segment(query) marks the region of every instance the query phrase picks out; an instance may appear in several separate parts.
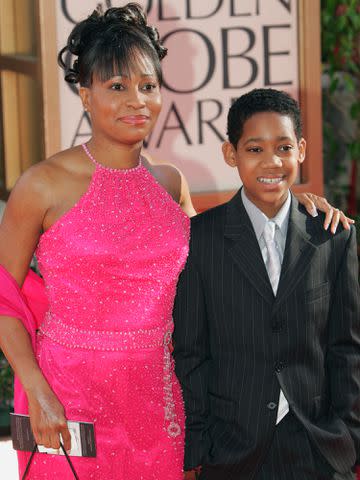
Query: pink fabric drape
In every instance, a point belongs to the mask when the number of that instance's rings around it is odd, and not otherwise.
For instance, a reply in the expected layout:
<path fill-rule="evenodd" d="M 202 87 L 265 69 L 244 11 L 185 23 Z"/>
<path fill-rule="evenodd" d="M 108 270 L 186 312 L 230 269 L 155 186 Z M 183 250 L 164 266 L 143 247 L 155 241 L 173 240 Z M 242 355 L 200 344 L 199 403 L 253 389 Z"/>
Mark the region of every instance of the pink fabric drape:
<path fill-rule="evenodd" d="M 48 306 L 43 280 L 30 269 L 28 273 L 21 290 L 16 281 L 6 269 L 0 265 L 0 316 L 9 316 L 19 319 L 23 324 L 29 334 L 34 351 L 36 351 L 36 330 L 41 323 Z M 26 395 L 19 380 L 15 376 L 14 387 L 14 412 L 25 414 L 28 413 L 28 404 Z M 23 472 L 27 463 L 30 454 L 27 452 L 17 451 L 18 458 L 19 476 Z"/>
<path fill-rule="evenodd" d="M 30 269 L 21 290 L 16 281 L 6 269 L 0 265 L 0 316 L 8 316 L 20 319 L 29 334 L 34 351 L 36 350 L 36 330 L 42 321 L 48 305 L 43 280 Z M 14 410 L 18 413 L 27 413 L 28 409 L 26 395 L 18 379 L 15 377 L 14 390 Z"/>

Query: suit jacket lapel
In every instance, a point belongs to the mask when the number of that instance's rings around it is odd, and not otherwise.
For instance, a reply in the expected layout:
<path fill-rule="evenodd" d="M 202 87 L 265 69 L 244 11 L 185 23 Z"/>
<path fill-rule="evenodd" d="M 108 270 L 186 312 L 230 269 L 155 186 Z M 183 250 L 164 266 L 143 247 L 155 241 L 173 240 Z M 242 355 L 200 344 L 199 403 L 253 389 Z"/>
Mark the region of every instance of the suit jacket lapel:
<path fill-rule="evenodd" d="M 289 296 L 306 272 L 310 265 L 311 260 L 317 249 L 317 248 L 311 241 L 311 218 L 303 214 L 299 210 L 299 205 L 296 199 L 292 195 L 292 200 L 290 212 L 289 223 L 284 256 L 279 284 L 274 306 L 274 311 L 278 308 L 281 303 Z M 308 221 L 310 227 L 306 225 Z"/>
<path fill-rule="evenodd" d="M 242 272 L 259 293 L 269 304 L 273 304 L 274 300 L 274 296 L 255 233 L 242 201 L 240 190 L 231 201 L 227 205 L 226 219 L 224 230 L 224 236 L 230 240 L 228 248 L 229 253 Z"/>

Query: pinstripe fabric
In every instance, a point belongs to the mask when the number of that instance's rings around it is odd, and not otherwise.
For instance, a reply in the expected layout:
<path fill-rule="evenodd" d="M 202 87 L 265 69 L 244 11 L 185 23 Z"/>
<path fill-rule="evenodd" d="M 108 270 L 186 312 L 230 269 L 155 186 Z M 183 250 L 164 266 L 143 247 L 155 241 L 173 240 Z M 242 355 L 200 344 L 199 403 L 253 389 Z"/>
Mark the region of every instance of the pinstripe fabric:
<path fill-rule="evenodd" d="M 356 452 L 360 452 L 360 313 L 355 236 L 354 231 L 341 230 L 334 236 L 322 228 L 323 217 L 313 218 L 305 213 L 293 197 L 286 246 L 277 296 L 274 297 L 255 234 L 238 194 L 228 203 L 192 218 L 190 251 L 187 264 L 180 278 L 174 310 L 174 352 L 176 371 L 182 385 L 186 411 L 185 469 L 201 464 L 218 465 L 237 465 L 237 479 L 251 479 L 260 467 L 273 442 L 280 386 L 289 401 L 290 409 L 307 432 L 312 445 L 326 460 L 329 466 L 339 473 L 347 473 L 355 462 Z M 289 477 L 276 475 L 276 480 L 282 480 Z"/>
<path fill-rule="evenodd" d="M 355 473 L 349 472 L 346 474 L 338 474 L 313 447 L 309 439 L 307 432 L 294 415 L 290 413 L 284 419 L 276 430 L 273 438 L 271 447 L 258 471 L 255 475 L 256 480 L 282 479 L 291 480 L 356 480 Z M 239 476 L 238 468 L 239 466 L 235 464 L 226 466 L 222 465 L 205 465 L 199 480 L 237 480 L 244 477 Z"/>

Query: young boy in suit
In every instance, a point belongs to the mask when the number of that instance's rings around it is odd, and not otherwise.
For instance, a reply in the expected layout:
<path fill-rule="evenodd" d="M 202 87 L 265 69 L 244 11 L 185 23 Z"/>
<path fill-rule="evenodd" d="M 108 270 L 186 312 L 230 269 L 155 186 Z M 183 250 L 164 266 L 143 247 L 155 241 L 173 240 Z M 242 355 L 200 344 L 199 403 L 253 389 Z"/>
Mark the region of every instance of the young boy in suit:
<path fill-rule="evenodd" d="M 323 229 L 323 216 L 311 217 L 292 195 L 290 189 L 299 175 L 299 166 L 305 159 L 306 141 L 302 138 L 300 110 L 297 103 L 286 93 L 271 89 L 257 89 L 240 97 L 231 107 L 228 116 L 228 141 L 222 146 L 225 162 L 238 170 L 243 186 L 231 201 L 191 218 L 191 240 L 188 260 L 179 282 L 174 311 L 174 355 L 177 375 L 182 385 L 186 414 L 185 468 L 185 478 L 193 478 L 191 471 L 197 467 L 202 480 L 349 480 L 355 478 L 353 469 L 360 456 L 360 300 L 355 230 L 339 229 L 335 235 Z"/>

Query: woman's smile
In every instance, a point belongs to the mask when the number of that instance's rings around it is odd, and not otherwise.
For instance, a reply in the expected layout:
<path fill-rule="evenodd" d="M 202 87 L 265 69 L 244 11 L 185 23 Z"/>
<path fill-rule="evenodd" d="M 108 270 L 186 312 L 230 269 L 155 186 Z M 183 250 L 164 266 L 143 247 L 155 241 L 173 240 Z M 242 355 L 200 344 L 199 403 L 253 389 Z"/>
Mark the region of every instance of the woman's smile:
<path fill-rule="evenodd" d="M 130 125 L 142 125 L 146 123 L 150 120 L 150 117 L 146 115 L 142 115 L 138 114 L 140 115 L 128 115 L 120 117 L 119 119 L 123 122 Z"/>

